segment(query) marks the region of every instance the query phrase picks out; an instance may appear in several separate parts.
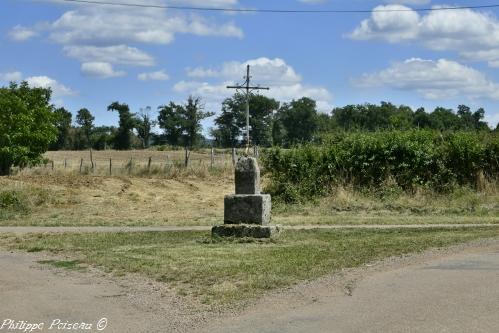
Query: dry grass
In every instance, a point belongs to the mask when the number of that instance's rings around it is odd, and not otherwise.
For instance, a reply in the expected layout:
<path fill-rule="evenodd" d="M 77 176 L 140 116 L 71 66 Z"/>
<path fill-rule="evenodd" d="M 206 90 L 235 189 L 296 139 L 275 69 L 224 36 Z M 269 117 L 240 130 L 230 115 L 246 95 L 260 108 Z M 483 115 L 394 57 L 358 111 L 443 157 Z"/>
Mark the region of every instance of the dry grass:
<path fill-rule="evenodd" d="M 223 222 L 223 199 L 225 195 L 233 193 L 233 169 L 230 153 L 218 151 L 216 156 L 227 161 L 211 168 L 209 150 L 192 153 L 191 165 L 186 169 L 178 159 L 182 158 L 183 151 L 166 152 L 154 151 L 102 151 L 93 153 L 98 168 L 91 170 L 86 166 L 83 173 L 79 174 L 79 160 L 86 156 L 88 161 L 88 152 L 49 152 L 46 156 L 55 161 L 55 171 L 50 165 L 22 171 L 11 177 L 0 177 L 0 225 L 79 226 L 108 226 L 215 225 Z M 323 224 L 327 225 L 378 224 L 433 224 L 440 223 L 465 224 L 472 223 L 499 224 L 499 187 L 488 183 L 480 192 L 470 189 L 462 188 L 445 195 L 422 191 L 412 194 L 394 191 L 387 187 L 383 193 L 360 192 L 348 187 L 338 187 L 332 195 L 306 204 L 284 205 L 275 202 L 273 209 L 273 223 L 291 225 Z M 113 176 L 109 176 L 108 168 L 103 162 L 109 158 L 113 158 Z M 135 161 L 131 171 L 125 167 L 131 155 Z M 146 167 L 150 155 L 154 159 L 150 168 Z M 170 158 L 171 164 L 166 164 L 166 154 Z M 63 168 L 65 158 L 67 167 Z"/>
<path fill-rule="evenodd" d="M 88 151 L 49 151 L 43 156 L 47 159 L 48 163 L 42 166 L 24 170 L 20 173 L 27 174 L 44 172 L 47 170 L 56 171 L 62 173 L 90 174 L 99 175 L 134 175 L 138 176 L 147 175 L 165 175 L 167 178 L 179 171 L 185 170 L 195 173 L 201 170 L 208 172 L 210 171 L 217 172 L 228 170 L 232 170 L 232 155 L 230 151 L 226 150 L 216 150 L 212 164 L 210 150 L 189 151 L 189 165 L 187 169 L 185 167 L 185 150 L 166 151 L 148 150 L 141 150 L 119 151 L 114 150 L 94 151 Z M 239 150 L 237 154 L 243 153 Z"/>
<path fill-rule="evenodd" d="M 0 179 L 0 184 L 4 192 L 17 189 L 24 197 L 43 189 L 50 198 L 36 205 L 30 205 L 29 210 L 20 211 L 16 214 L 6 215 L 4 219 L 0 219 L 0 225 L 41 225 L 64 226 L 75 225 L 80 226 L 123 225 L 209 225 L 219 223 L 223 218 L 223 196 L 233 191 L 231 179 L 215 178 L 204 178 L 164 179 L 128 177 L 106 177 L 70 175 L 48 175 L 23 175 Z"/>

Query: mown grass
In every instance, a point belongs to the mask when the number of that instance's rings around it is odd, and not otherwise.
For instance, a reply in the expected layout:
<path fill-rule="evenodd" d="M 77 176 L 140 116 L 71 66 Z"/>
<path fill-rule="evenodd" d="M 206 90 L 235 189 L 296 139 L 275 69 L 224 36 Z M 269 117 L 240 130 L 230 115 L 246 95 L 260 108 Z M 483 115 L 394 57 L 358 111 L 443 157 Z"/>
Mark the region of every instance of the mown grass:
<path fill-rule="evenodd" d="M 46 251 L 67 256 L 83 265 L 94 265 L 116 274 L 138 273 L 170 285 L 181 295 L 188 295 L 208 304 L 225 304 L 260 296 L 268 291 L 289 286 L 302 281 L 314 279 L 345 268 L 360 266 L 383 258 L 421 251 L 431 248 L 448 246 L 481 238 L 499 238 L 499 228 L 495 227 L 472 228 L 461 228 L 450 230 L 441 229 L 427 230 L 330 230 L 286 231 L 277 239 L 265 241 L 238 239 L 213 239 L 205 232 L 166 232 L 83 234 L 54 234 L 15 236 L 0 236 L 0 244 L 10 249 Z"/>

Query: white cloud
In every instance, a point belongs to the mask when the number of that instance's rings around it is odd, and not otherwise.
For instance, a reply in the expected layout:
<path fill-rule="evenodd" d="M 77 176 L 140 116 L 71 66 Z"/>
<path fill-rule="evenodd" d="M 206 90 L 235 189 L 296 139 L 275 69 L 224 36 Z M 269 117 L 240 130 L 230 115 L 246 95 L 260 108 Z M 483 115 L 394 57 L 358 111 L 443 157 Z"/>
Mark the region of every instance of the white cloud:
<path fill-rule="evenodd" d="M 29 39 L 37 35 L 39 33 L 31 29 L 18 25 L 13 28 L 8 33 L 10 38 L 16 41 L 24 41 Z"/>
<path fill-rule="evenodd" d="M 243 32 L 231 22 L 219 24 L 209 20 L 199 15 L 184 15 L 180 13 L 157 8 L 136 8 L 113 6 L 83 6 L 66 12 L 59 18 L 49 25 L 50 36 L 54 41 L 64 44 L 88 44 L 92 45 L 103 44 L 111 45 L 135 42 L 140 43 L 169 44 L 174 40 L 176 34 L 183 33 L 204 36 L 243 37 Z"/>
<path fill-rule="evenodd" d="M 47 76 L 32 76 L 24 78 L 23 74 L 17 70 L 13 72 L 5 73 L 0 73 L 0 82 L 17 82 L 26 81 L 31 87 L 46 88 L 51 88 L 53 97 L 58 98 L 65 96 L 73 96 L 78 94 L 70 88 L 58 82 L 54 79 Z"/>
<path fill-rule="evenodd" d="M 104 62 L 89 62 L 81 64 L 81 71 L 83 75 L 91 77 L 104 79 L 106 78 L 121 77 L 127 74 L 123 71 L 115 71 L 112 64 Z"/>
<path fill-rule="evenodd" d="M 359 40 L 369 40 L 378 39 L 394 43 L 406 41 L 415 41 L 433 50 L 449 50 L 456 51 L 462 56 L 469 60 L 478 61 L 486 61 L 492 66 L 499 66 L 499 23 L 495 16 L 489 14 L 468 9 L 451 11 L 446 10 L 434 11 L 422 16 L 408 7 L 400 5 L 377 6 L 370 18 L 363 21 L 348 37 Z M 399 10 L 408 10 L 404 12 L 375 12 L 384 9 Z"/>
<path fill-rule="evenodd" d="M 0 81 L 9 82 L 15 82 L 22 81 L 23 76 L 21 72 L 17 71 L 13 72 L 5 73 L 0 73 Z"/>
<path fill-rule="evenodd" d="M 224 63 L 220 68 L 208 68 L 208 69 L 200 67 L 192 69 L 187 69 L 187 73 L 189 77 L 198 78 L 202 78 L 213 77 L 229 79 L 237 81 L 242 79 L 246 72 L 247 65 L 251 65 L 251 75 L 259 80 L 268 84 L 288 84 L 300 82 L 302 79 L 295 71 L 292 67 L 287 65 L 283 59 L 278 58 L 272 59 L 263 57 L 251 60 L 250 60 L 243 63 L 234 61 Z"/>
<path fill-rule="evenodd" d="M 417 92 L 427 99 L 438 99 L 458 97 L 467 97 L 472 99 L 479 98 L 488 98 L 494 100 L 499 100 L 499 84 L 490 80 L 482 73 L 472 68 L 451 60 L 441 59 L 436 61 L 413 58 L 405 61 L 394 64 L 388 68 L 381 71 L 364 75 L 354 82 L 361 87 L 373 87 L 382 86 L 397 89 Z"/>
<path fill-rule="evenodd" d="M 309 97 L 316 100 L 320 111 L 329 112 L 332 108 L 331 103 L 332 95 L 327 89 L 323 87 L 304 84 L 301 76 L 297 74 L 295 70 L 282 59 L 278 58 L 272 59 L 262 57 L 244 62 L 233 61 L 224 63 L 220 66 L 216 68 L 203 68 L 187 69 L 187 73 L 191 80 L 187 81 L 180 81 L 174 85 L 174 90 L 180 93 L 197 95 L 202 96 L 210 104 L 215 102 L 219 104 L 222 100 L 232 95 L 234 91 L 228 90 L 226 86 L 242 82 L 243 77 L 246 73 L 246 65 L 251 65 L 252 84 L 260 84 L 263 86 L 270 86 L 270 91 L 260 91 L 261 94 L 274 98 L 280 101 L 284 102 L 303 97 Z"/>
<path fill-rule="evenodd" d="M 141 73 L 138 75 L 138 79 L 142 81 L 148 81 L 153 80 L 164 81 L 169 79 L 169 76 L 164 69 L 159 71 L 145 73 Z"/>
<path fill-rule="evenodd" d="M 115 45 L 111 46 L 105 46 L 101 47 L 97 46 L 65 46 L 64 49 L 65 54 L 70 57 L 75 58 L 83 62 L 103 62 L 115 64 L 121 64 L 141 66 L 152 66 L 156 63 L 154 57 L 134 47 L 130 47 L 125 45 Z"/>
<path fill-rule="evenodd" d="M 32 76 L 25 79 L 31 87 L 47 88 L 51 88 L 53 93 L 53 97 L 72 96 L 77 94 L 76 92 L 53 79 L 47 76 Z"/>

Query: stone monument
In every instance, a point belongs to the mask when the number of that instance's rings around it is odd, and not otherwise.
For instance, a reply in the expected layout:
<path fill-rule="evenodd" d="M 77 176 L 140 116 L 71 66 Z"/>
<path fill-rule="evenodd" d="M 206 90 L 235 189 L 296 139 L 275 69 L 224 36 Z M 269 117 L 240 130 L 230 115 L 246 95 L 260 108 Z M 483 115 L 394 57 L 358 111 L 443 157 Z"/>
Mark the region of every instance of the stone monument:
<path fill-rule="evenodd" d="M 212 234 L 217 236 L 228 237 L 234 236 L 239 237 L 268 238 L 275 234 L 279 231 L 278 227 L 269 225 L 271 218 L 271 196 L 267 194 L 261 194 L 260 189 L 260 172 L 256 158 L 242 156 L 237 162 L 235 168 L 235 194 L 225 196 L 224 203 L 224 225 L 216 226 L 212 228 Z"/>

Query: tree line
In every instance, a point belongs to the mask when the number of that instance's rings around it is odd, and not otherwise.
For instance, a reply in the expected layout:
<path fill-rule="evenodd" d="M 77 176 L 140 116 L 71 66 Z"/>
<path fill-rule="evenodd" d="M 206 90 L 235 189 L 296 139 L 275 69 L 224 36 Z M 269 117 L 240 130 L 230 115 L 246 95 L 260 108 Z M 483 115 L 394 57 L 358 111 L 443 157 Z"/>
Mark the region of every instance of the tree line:
<path fill-rule="evenodd" d="M 0 174 L 6 174 L 13 165 L 22 166 L 37 162 L 47 149 L 58 150 L 104 149 L 109 148 L 124 150 L 134 148 L 147 148 L 151 145 L 167 144 L 173 147 L 189 148 L 206 146 L 225 147 L 237 147 L 245 144 L 243 137 L 246 124 L 245 117 L 245 95 L 237 93 L 223 101 L 220 112 L 214 119 L 214 126 L 208 130 L 212 139 L 203 136 L 202 120 L 216 114 L 205 111 L 201 99 L 191 96 L 182 104 L 171 102 L 158 107 L 158 117 L 152 117 L 150 106 L 132 113 L 128 104 L 116 101 L 107 106 L 108 112 L 117 112 L 119 116 L 118 126 L 95 126 L 95 119 L 90 110 L 83 108 L 77 111 L 74 121 L 72 113 L 64 108 L 55 108 L 51 103 L 51 89 L 31 88 L 26 82 L 14 83 L 0 89 Z M 403 105 L 397 106 L 391 103 L 351 105 L 335 108 L 328 114 L 318 112 L 316 102 L 312 99 L 305 97 L 285 103 L 261 95 L 253 94 L 249 97 L 250 109 L 250 136 L 253 144 L 264 147 L 275 146 L 289 147 L 301 143 L 320 142 L 325 134 L 343 131 L 379 131 L 388 130 L 431 129 L 441 131 L 491 131 L 484 119 L 485 110 L 481 108 L 473 111 L 466 105 L 459 105 L 456 111 L 440 107 L 428 112 L 422 108 L 415 110 Z M 158 134 L 153 130 L 157 126 L 162 131 Z"/>
<path fill-rule="evenodd" d="M 210 140 L 203 136 L 202 120 L 213 116 L 214 112 L 205 112 L 200 98 L 189 97 L 183 105 L 172 102 L 158 107 L 158 116 L 155 120 L 150 116 L 151 108 L 147 107 L 136 114 L 132 113 L 127 104 L 115 102 L 108 106 L 109 111 L 119 112 L 119 126 L 93 126 L 94 116 L 85 108 L 78 111 L 76 115 L 76 126 L 72 126 L 71 112 L 61 108 L 54 111 L 57 117 L 58 138 L 50 148 L 55 150 L 64 149 L 76 150 L 90 148 L 99 149 L 112 148 L 117 149 L 146 148 L 152 145 L 167 144 L 173 147 L 198 147 L 203 146 L 228 147 L 237 147 L 244 144 L 244 133 L 246 125 L 245 108 L 245 95 L 237 93 L 223 101 L 220 114 L 214 118 L 214 127 L 209 128 Z M 328 114 L 318 112 L 316 101 L 306 97 L 286 103 L 254 93 L 250 98 L 250 136 L 252 144 L 265 147 L 274 146 L 282 146 L 287 147 L 320 139 L 322 135 L 342 131 L 369 131 L 392 130 L 429 129 L 441 131 L 473 130 L 480 131 L 489 131 L 490 129 L 484 119 L 485 111 L 482 107 L 474 111 L 465 105 L 459 105 L 456 111 L 441 106 L 428 113 L 423 107 L 413 111 L 409 106 L 401 105 L 397 106 L 391 103 L 349 105 L 335 108 Z M 154 133 L 153 128 L 158 125 L 162 133 Z"/>

